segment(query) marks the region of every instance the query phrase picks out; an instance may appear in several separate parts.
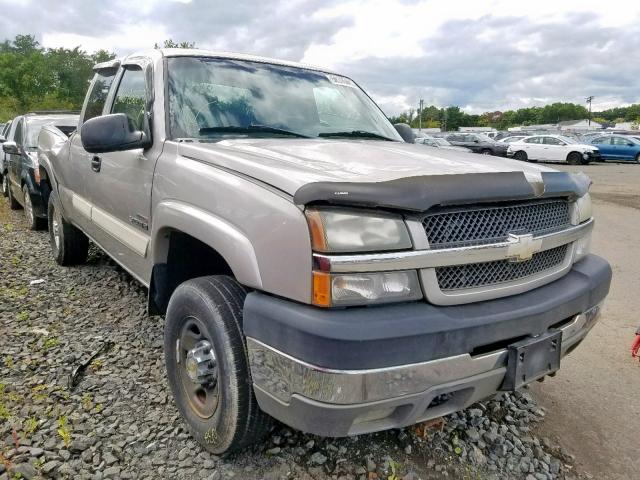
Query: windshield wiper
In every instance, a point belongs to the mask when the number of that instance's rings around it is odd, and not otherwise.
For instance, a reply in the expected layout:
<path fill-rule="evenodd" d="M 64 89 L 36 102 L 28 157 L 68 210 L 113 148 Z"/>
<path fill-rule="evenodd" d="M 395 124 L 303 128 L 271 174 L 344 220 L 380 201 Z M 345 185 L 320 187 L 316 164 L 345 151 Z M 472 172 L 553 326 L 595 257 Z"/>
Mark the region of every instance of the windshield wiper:
<path fill-rule="evenodd" d="M 303 138 L 309 138 L 308 136 L 292 131 L 264 125 L 251 125 L 247 126 L 229 126 L 209 127 L 199 128 L 199 134 L 222 133 L 271 133 L 296 137 Z"/>
<path fill-rule="evenodd" d="M 351 130 L 353 131 L 335 132 L 324 132 L 317 135 L 320 137 L 337 137 L 360 138 L 372 138 L 384 140 L 389 141 L 394 141 L 394 140 L 385 136 L 372 132 L 365 131 L 361 130 Z"/>

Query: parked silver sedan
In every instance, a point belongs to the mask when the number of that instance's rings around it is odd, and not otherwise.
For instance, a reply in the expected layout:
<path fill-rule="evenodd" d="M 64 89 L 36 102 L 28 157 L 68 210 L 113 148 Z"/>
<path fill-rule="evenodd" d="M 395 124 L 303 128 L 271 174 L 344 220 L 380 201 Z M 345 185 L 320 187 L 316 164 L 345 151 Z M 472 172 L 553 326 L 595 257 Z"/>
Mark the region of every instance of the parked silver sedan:
<path fill-rule="evenodd" d="M 422 144 L 427 146 L 449 150 L 463 151 L 467 152 L 471 152 L 471 150 L 467 148 L 463 147 L 454 146 L 444 138 L 438 137 L 424 136 L 426 137 L 417 137 L 414 143 L 418 144 Z"/>

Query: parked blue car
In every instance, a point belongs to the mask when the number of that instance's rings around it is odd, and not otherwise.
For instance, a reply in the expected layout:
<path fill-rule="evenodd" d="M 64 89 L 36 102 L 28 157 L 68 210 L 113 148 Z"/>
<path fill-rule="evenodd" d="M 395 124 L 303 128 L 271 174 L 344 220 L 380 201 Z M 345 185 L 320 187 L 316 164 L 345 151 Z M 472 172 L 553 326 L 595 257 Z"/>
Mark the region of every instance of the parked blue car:
<path fill-rule="evenodd" d="M 605 135 L 594 138 L 590 143 L 598 147 L 602 160 L 617 161 L 634 161 L 640 164 L 640 141 L 637 137 L 622 135 Z"/>

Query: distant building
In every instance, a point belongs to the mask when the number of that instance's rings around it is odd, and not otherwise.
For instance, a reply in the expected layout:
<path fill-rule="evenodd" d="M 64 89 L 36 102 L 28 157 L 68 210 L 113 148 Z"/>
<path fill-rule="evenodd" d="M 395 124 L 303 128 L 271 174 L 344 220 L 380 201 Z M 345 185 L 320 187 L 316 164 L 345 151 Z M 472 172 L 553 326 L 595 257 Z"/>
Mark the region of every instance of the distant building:
<path fill-rule="evenodd" d="M 463 132 L 483 133 L 484 132 L 494 132 L 498 131 L 494 128 L 488 127 L 458 127 L 458 131 Z"/>
<path fill-rule="evenodd" d="M 638 126 L 636 123 L 632 122 L 624 122 L 620 123 L 616 123 L 614 127 L 612 128 L 615 130 L 628 130 L 626 131 L 633 130 L 638 130 Z"/>
<path fill-rule="evenodd" d="M 508 128 L 508 131 L 513 132 L 525 132 L 544 131 L 548 131 L 559 130 L 559 126 L 556 124 L 540 124 L 536 125 L 521 126 L 513 127 Z"/>
<path fill-rule="evenodd" d="M 438 128 L 424 128 L 420 129 L 416 128 L 412 128 L 413 133 L 418 137 L 429 135 L 435 133 L 440 133 L 442 129 Z"/>
<path fill-rule="evenodd" d="M 582 120 L 577 120 L 563 121 L 558 123 L 560 130 L 596 130 L 601 129 L 604 127 L 599 123 L 592 120 L 590 123 L 588 119 L 580 119 Z"/>

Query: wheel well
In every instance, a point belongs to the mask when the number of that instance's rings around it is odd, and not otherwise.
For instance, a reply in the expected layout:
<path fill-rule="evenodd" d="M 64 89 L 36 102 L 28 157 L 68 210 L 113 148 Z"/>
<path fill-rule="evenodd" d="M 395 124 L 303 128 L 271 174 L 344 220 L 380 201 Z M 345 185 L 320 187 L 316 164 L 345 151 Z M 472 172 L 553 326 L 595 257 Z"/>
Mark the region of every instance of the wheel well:
<path fill-rule="evenodd" d="M 45 168 L 39 167 L 40 175 L 40 187 L 42 195 L 43 200 L 43 204 L 45 211 L 47 210 L 49 197 L 52 190 L 51 182 L 47 171 Z"/>
<path fill-rule="evenodd" d="M 231 268 L 223 257 L 213 248 L 189 234 L 174 230 L 168 232 L 168 245 L 165 263 L 156 263 L 153 268 L 149 291 L 149 301 L 148 306 L 150 314 L 164 314 L 173 291 L 183 282 L 193 278 L 209 275 L 233 275 Z"/>

